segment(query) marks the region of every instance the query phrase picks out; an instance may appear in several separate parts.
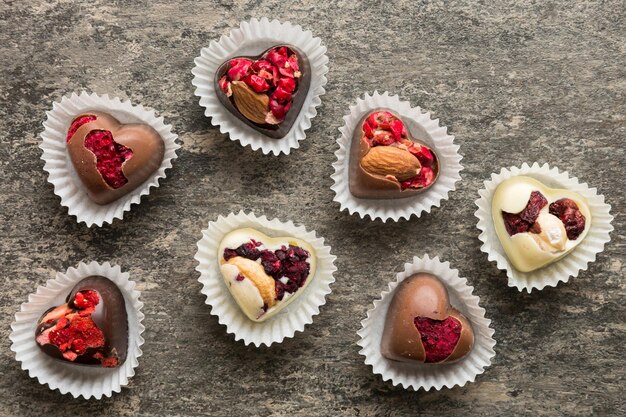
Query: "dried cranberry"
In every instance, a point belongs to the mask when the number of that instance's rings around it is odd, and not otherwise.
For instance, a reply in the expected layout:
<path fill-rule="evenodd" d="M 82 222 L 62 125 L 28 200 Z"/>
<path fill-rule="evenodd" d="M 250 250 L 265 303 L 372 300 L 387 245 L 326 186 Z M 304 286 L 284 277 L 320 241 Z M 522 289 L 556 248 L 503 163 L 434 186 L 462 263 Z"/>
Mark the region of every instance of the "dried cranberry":
<path fill-rule="evenodd" d="M 538 191 L 533 191 L 530 196 L 529 200 L 525 208 L 519 214 L 520 218 L 530 224 L 534 223 L 539 215 L 540 211 L 543 207 L 547 205 L 547 199 Z"/>
<path fill-rule="evenodd" d="M 535 234 L 534 230 L 541 230 L 539 226 L 533 228 L 533 225 L 539 215 L 541 210 L 547 203 L 547 199 L 538 191 L 532 191 L 527 204 L 521 212 L 516 214 L 509 213 L 502 211 L 503 218 L 507 232 L 511 236 L 520 233 L 526 232 L 530 230 Z"/>
<path fill-rule="evenodd" d="M 311 254 L 307 250 L 295 245 L 284 246 L 274 251 L 257 249 L 262 243 L 252 240 L 234 249 L 224 249 L 224 259 L 227 260 L 236 256 L 240 256 L 254 260 L 261 259 L 261 263 L 266 273 L 275 280 L 275 287 L 278 300 L 282 300 L 285 292 L 294 293 L 305 284 L 307 278 L 310 271 L 310 266 L 307 261 Z M 289 279 L 285 284 L 280 280 L 285 277 Z"/>
<path fill-rule="evenodd" d="M 584 216 L 580 211 L 578 206 L 572 199 L 564 198 L 550 204 L 549 209 L 549 213 L 554 215 L 560 219 L 563 223 L 569 240 L 576 240 L 585 229 L 586 220 Z"/>
<path fill-rule="evenodd" d="M 232 258 L 238 256 L 238 255 L 235 249 L 225 249 L 224 251 L 223 258 L 227 261 Z"/>
<path fill-rule="evenodd" d="M 257 260 L 261 255 L 261 251 L 259 251 L 254 243 L 248 242 L 240 246 L 235 250 L 238 255 L 245 258 L 252 260 Z"/>
<path fill-rule="evenodd" d="M 528 231 L 530 226 L 527 222 L 523 221 L 517 214 L 513 214 L 502 211 L 502 215 L 504 220 L 506 230 L 510 236 L 512 236 L 518 233 L 522 233 Z"/>

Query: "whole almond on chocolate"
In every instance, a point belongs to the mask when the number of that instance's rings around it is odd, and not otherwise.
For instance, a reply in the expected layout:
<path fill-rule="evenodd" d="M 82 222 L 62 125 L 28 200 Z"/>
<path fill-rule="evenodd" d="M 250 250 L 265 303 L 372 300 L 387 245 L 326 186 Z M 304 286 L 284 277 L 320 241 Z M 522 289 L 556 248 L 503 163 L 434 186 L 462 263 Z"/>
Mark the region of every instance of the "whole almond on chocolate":
<path fill-rule="evenodd" d="M 377 146 L 370 149 L 368 153 L 362 158 L 361 163 L 362 168 L 370 173 L 385 176 L 393 176 L 399 181 L 403 181 L 416 176 L 419 172 L 421 168 L 419 160 L 412 154 L 408 151 L 394 146 Z"/>
<path fill-rule="evenodd" d="M 269 98 L 267 95 L 254 92 L 246 83 L 238 81 L 231 82 L 232 96 L 237 108 L 247 119 L 260 124 L 266 123 L 266 116 L 269 110 Z"/>

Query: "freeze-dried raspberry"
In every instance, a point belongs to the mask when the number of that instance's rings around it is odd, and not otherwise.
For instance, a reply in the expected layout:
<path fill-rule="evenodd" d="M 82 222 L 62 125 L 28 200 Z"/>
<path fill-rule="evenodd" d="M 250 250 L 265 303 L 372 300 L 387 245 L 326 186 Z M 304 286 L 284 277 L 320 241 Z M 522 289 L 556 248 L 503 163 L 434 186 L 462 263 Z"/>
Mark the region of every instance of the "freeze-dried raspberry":
<path fill-rule="evenodd" d="M 455 348 L 460 338 L 462 327 L 461 322 L 454 317 L 450 316 L 443 320 L 437 320 L 425 317 L 415 317 L 414 324 L 420 334 L 421 339 L 425 352 L 425 362 L 430 363 L 441 362 L 451 355 Z"/>

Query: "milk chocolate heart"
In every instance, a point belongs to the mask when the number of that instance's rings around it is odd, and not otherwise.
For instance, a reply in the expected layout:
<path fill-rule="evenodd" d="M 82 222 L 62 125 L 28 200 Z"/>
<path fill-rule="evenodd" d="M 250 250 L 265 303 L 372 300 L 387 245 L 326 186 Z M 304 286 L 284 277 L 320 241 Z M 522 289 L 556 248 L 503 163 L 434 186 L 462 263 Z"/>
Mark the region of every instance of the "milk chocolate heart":
<path fill-rule="evenodd" d="M 100 276 L 90 276 L 77 283 L 67 296 L 66 303 L 48 310 L 40 317 L 35 335 L 37 344 L 47 354 L 55 358 L 76 364 L 110 367 L 120 366 L 126 359 L 128 347 L 128 321 L 124 297 L 117 285 L 107 278 Z"/>
<path fill-rule="evenodd" d="M 350 151 L 350 162 L 349 183 L 350 191 L 356 198 L 375 199 L 390 199 L 410 197 L 429 188 L 437 179 L 439 172 L 438 158 L 432 149 L 412 138 L 404 123 L 398 115 L 386 109 L 377 109 L 364 117 L 359 123 L 354 133 Z"/>
<path fill-rule="evenodd" d="M 558 260 L 570 252 L 585 238 L 591 223 L 591 214 L 584 197 L 574 192 L 563 189 L 552 189 L 531 177 L 517 176 L 502 182 L 495 191 L 492 202 L 492 217 L 497 235 L 509 260 L 516 269 L 522 272 L 528 272 L 538 269 Z"/>
<path fill-rule="evenodd" d="M 405 362 L 448 363 L 461 359 L 471 351 L 474 341 L 474 335 L 469 321 L 458 311 L 450 305 L 447 290 L 443 283 L 433 275 L 425 273 L 418 273 L 403 280 L 396 289 L 388 310 L 381 345 L 381 352 L 384 357 L 392 360 Z"/>
<path fill-rule="evenodd" d="M 99 205 L 108 204 L 133 190 L 143 183 L 161 165 L 164 154 L 164 142 L 156 130 L 146 124 L 122 124 L 111 115 L 96 111 L 90 111 L 78 116 L 72 121 L 67 136 L 67 149 L 74 167 L 90 198 Z"/>
<path fill-rule="evenodd" d="M 311 82 L 310 64 L 306 56 L 296 47 L 289 45 L 281 45 L 272 47 L 256 57 L 241 57 L 233 58 L 221 65 L 216 72 L 215 83 L 217 95 L 221 102 L 228 110 L 245 123 L 266 136 L 277 139 L 284 137 L 291 129 L 298 116 L 306 98 Z"/>
<path fill-rule="evenodd" d="M 220 268 L 225 282 L 234 299 L 247 317 L 256 322 L 265 321 L 283 309 L 301 294 L 314 277 L 316 268 L 316 258 L 313 247 L 305 241 L 291 237 L 271 238 L 251 228 L 244 228 L 230 232 L 223 239 L 218 250 Z"/>

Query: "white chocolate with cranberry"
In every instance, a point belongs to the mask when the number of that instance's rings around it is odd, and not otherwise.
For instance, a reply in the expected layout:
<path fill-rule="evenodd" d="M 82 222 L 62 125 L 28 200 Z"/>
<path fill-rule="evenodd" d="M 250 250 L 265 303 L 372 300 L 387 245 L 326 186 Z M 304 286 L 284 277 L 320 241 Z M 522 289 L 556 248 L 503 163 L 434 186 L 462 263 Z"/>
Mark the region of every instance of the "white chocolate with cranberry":
<path fill-rule="evenodd" d="M 540 268 L 558 260 L 575 248 L 585 238 L 591 223 L 591 215 L 585 199 L 577 193 L 563 189 L 551 189 L 533 178 L 524 176 L 517 176 L 502 182 L 495 191 L 492 202 L 492 216 L 496 232 L 507 256 L 513 266 L 521 272 L 529 272 Z M 542 208 L 536 221 L 541 229 L 541 233 L 521 232 L 510 236 L 506 228 L 502 212 L 517 214 L 524 210 L 533 191 L 539 191 L 549 202 Z M 574 201 L 585 218 L 585 228 L 576 240 L 568 240 L 564 224 L 559 218 L 549 213 L 549 206 L 552 202 L 566 197 Z"/>
<path fill-rule="evenodd" d="M 277 314 L 300 295 L 315 275 L 316 265 L 316 259 L 313 247 L 305 241 L 291 237 L 284 237 L 272 238 L 252 228 L 236 229 L 227 234 L 222 240 L 218 249 L 218 257 L 223 278 L 231 294 L 246 316 L 251 320 L 257 322 L 262 322 Z M 285 292 L 282 300 L 276 300 L 274 279 L 266 273 L 261 264 L 261 259 L 253 261 L 240 257 L 235 257 L 225 261 L 224 256 L 225 249 L 234 249 L 252 240 L 262 244 L 257 249 L 274 251 L 290 245 L 297 246 L 307 251 L 310 256 L 306 259 L 311 269 L 303 286 L 293 293 Z M 269 290 L 268 285 L 270 281 L 272 285 L 273 299 L 268 299 Z M 281 282 L 286 283 L 288 279 L 287 277 L 280 277 Z M 253 264 L 259 265 L 256 268 Z"/>

